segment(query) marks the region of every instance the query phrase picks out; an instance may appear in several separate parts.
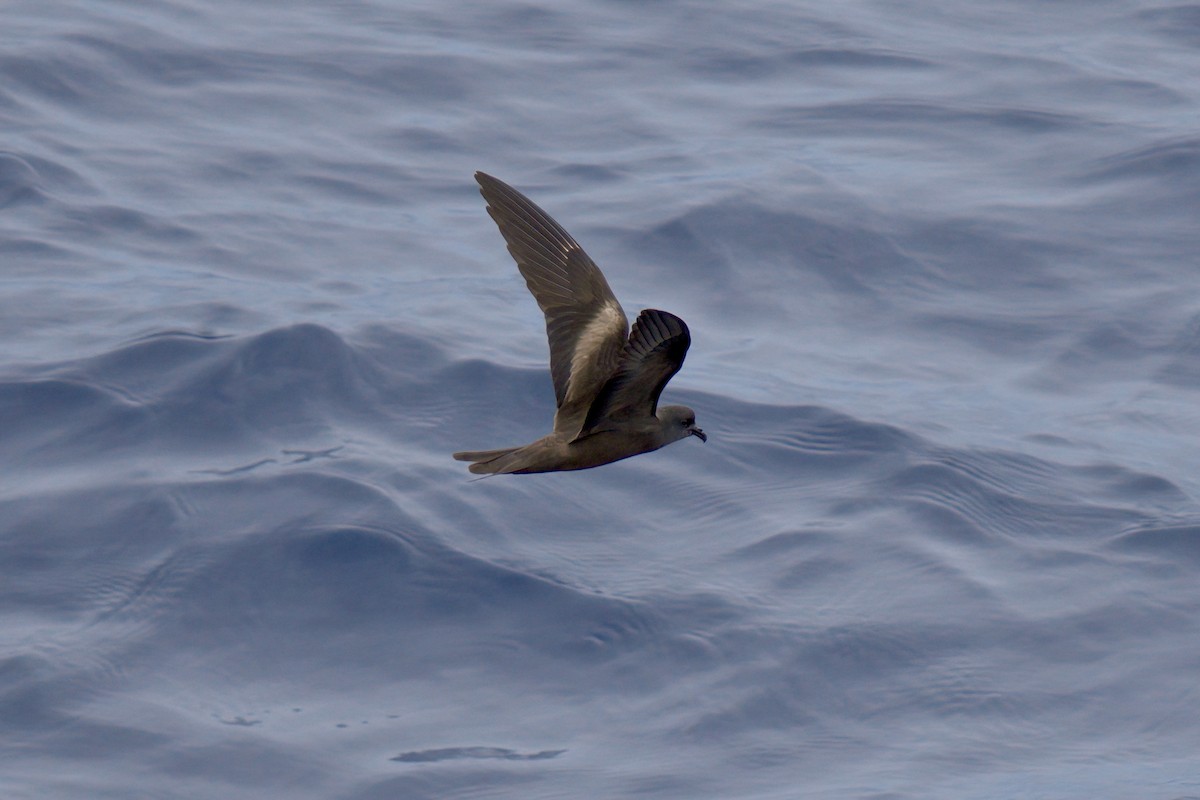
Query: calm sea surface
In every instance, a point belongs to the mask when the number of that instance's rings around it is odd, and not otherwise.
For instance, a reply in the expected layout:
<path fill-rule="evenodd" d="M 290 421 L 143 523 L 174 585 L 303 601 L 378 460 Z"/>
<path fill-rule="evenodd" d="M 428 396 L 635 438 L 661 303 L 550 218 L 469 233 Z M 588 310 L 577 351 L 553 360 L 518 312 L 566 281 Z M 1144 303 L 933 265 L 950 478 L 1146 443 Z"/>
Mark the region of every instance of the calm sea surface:
<path fill-rule="evenodd" d="M 1195 800 L 1200 787 L 1200 6 L 1163 0 L 746 2 L 235 2 L 231 0 L 15 0 L 0 8 L 0 789 L 3 799 L 308 800 L 627 798 Z M 588 472 L 472 481 L 450 451 L 517 445 L 548 431 L 554 406 L 542 322 L 471 179 L 478 168 L 514 184 L 553 214 L 601 265 L 627 312 L 664 307 L 689 321 L 694 346 L 663 400 L 693 406 L 710 437 Z"/>

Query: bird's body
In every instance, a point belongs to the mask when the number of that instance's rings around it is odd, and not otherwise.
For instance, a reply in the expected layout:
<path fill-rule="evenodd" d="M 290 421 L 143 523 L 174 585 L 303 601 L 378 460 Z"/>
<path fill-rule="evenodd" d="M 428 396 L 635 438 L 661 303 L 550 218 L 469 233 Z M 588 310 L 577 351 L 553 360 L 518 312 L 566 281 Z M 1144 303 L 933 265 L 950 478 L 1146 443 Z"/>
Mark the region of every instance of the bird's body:
<path fill-rule="evenodd" d="M 485 200 L 530 290 L 545 315 L 550 348 L 551 371 L 558 405 L 552 433 L 523 447 L 454 453 L 455 459 L 473 462 L 469 471 L 478 474 L 528 473 L 585 469 L 648 452 L 692 435 L 707 440 L 690 409 L 680 406 L 656 407 L 662 389 L 681 366 L 690 343 L 690 334 L 684 321 L 670 313 L 651 309 L 642 310 L 630 331 L 626 316 L 599 269 L 568 233 L 530 200 L 505 183 L 483 173 L 475 173 Z"/>
<path fill-rule="evenodd" d="M 663 446 L 655 426 L 642 425 L 640 430 L 631 425 L 619 431 L 600 432 L 573 443 L 567 434 L 552 433 L 525 446 L 489 451 L 455 453 L 457 459 L 472 461 L 471 471 L 478 473 L 518 474 L 586 469 L 654 450 Z"/>

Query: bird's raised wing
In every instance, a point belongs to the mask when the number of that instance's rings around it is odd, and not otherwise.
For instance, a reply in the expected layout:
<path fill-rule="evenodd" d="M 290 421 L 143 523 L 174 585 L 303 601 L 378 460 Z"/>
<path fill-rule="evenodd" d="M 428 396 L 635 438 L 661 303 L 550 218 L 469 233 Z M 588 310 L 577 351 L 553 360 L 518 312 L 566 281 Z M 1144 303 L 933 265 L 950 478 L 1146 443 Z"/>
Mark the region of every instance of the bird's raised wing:
<path fill-rule="evenodd" d="M 589 410 L 577 438 L 581 438 L 604 428 L 606 422 L 655 416 L 659 398 L 664 387 L 681 368 L 690 344 L 690 332 L 682 319 L 665 311 L 647 309 L 640 313 L 624 346 L 616 370 L 599 392 Z"/>
<path fill-rule="evenodd" d="M 577 243 L 560 225 L 529 199 L 506 183 L 479 171 L 475 174 L 490 215 L 495 221 L 530 290 L 544 314 L 550 349 L 550 365 L 558 409 L 554 430 L 576 434 L 596 396 L 619 364 L 628 329 L 628 320 L 598 267 Z"/>

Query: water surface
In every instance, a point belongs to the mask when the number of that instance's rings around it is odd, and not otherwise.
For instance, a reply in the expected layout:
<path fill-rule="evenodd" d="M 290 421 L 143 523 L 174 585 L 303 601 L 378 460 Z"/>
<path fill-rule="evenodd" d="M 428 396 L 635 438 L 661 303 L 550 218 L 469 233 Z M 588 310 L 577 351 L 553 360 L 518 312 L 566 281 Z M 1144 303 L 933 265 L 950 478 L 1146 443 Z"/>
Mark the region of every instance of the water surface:
<path fill-rule="evenodd" d="M 1200 253 L 1200 14 L 1196 5 L 1145 2 L 849 3 L 390 3 L 76 2 L 7 4 L 0 42 L 0 730 L 0 783 L 7 798 L 913 798 L 1200 798 L 1199 504 Z M 472 481 L 450 451 L 520 444 L 547 431 L 554 408 L 542 322 L 470 178 L 480 168 L 520 187 L 568 228 L 602 267 L 628 314 L 658 306 L 689 321 L 694 347 L 663 399 L 694 406 L 709 437 L 588 472 Z"/>

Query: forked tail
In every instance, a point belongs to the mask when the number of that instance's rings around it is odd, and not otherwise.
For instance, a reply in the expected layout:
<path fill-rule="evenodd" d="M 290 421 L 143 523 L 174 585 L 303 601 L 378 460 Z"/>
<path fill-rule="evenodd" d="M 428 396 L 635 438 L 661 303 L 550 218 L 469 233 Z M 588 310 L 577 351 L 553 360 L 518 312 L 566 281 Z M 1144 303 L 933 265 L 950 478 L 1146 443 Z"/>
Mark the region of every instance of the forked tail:
<path fill-rule="evenodd" d="M 473 462 L 468 469 L 471 473 L 484 475 L 502 473 L 509 464 L 509 460 L 504 457 L 520 449 L 514 447 L 493 450 L 479 451 L 465 451 L 453 453 L 453 458 L 457 460 Z"/>

